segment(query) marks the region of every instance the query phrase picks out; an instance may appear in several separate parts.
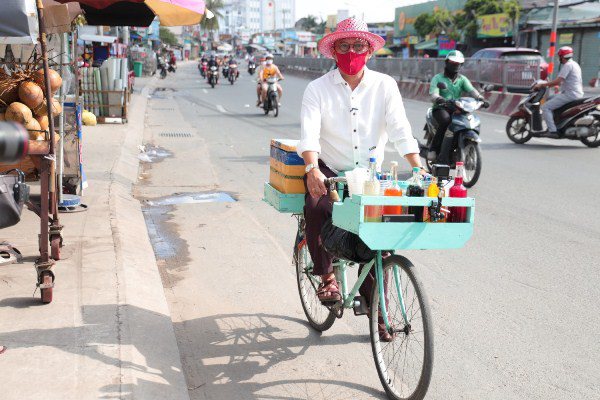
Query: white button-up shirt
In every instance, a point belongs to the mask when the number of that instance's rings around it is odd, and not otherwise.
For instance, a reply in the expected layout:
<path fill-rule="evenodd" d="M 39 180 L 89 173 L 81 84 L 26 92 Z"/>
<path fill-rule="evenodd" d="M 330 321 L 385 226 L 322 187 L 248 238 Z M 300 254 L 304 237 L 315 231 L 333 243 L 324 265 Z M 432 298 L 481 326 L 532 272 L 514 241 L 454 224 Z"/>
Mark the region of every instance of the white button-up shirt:
<path fill-rule="evenodd" d="M 411 153 L 419 153 L 418 143 L 412 135 L 411 128 L 406 116 L 401 95 L 394 79 L 387 75 L 365 68 L 363 79 L 353 92 L 338 70 L 336 69 L 309 83 L 304 94 L 301 112 L 301 139 L 296 149 L 299 155 L 306 151 L 314 151 L 319 153 L 319 157 L 329 166 L 339 171 L 346 171 L 358 167 L 367 167 L 370 156 L 376 157 L 379 168 L 383 162 L 386 142 L 391 141 L 402 156 Z"/>

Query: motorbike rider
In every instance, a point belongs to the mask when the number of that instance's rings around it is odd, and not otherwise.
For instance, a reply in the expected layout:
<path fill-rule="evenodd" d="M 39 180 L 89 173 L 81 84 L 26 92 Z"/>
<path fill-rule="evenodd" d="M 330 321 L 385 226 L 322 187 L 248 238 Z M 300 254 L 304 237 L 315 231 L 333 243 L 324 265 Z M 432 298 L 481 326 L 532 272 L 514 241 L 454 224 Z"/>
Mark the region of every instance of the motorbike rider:
<path fill-rule="evenodd" d="M 237 61 L 232 57 L 233 58 L 230 58 L 228 62 L 230 74 L 233 71 L 231 67 L 233 65 L 237 65 Z M 239 78 L 239 69 L 236 68 L 235 71 L 236 75 L 236 79 Z"/>
<path fill-rule="evenodd" d="M 257 69 L 257 76 L 258 76 L 256 92 L 257 92 L 257 107 L 260 107 L 262 103 L 261 92 L 262 94 L 262 83 L 260 77 L 262 73 L 262 71 L 266 65 L 266 58 L 262 57 L 261 56 L 260 61 L 260 62 Z"/>
<path fill-rule="evenodd" d="M 217 67 L 216 76 L 216 80 L 218 84 L 219 77 L 219 73 L 218 67 L 219 69 L 219 64 L 215 56 L 213 55 L 211 55 L 208 62 L 208 69 L 210 70 L 211 67 Z"/>
<path fill-rule="evenodd" d="M 432 78 L 430 86 L 430 94 L 432 102 L 434 103 L 432 115 L 437 125 L 437 129 L 427 156 L 428 160 L 432 162 L 439 162 L 443 164 L 449 164 L 449 148 L 452 146 L 453 136 L 445 136 L 447 129 L 452 121 L 451 111 L 446 104 L 447 100 L 454 100 L 462 97 L 465 93 L 469 96 L 484 103 L 485 109 L 490 105 L 473 86 L 469 79 L 465 76 L 459 73 L 465 61 L 464 56 L 459 50 L 452 50 L 446 55 L 444 72 L 436 75 Z M 447 88 L 443 90 L 438 89 L 438 83 L 444 83 Z"/>
<path fill-rule="evenodd" d="M 268 88 L 267 79 L 274 77 L 278 77 L 280 81 L 284 79 L 284 78 L 279 69 L 273 62 L 273 55 L 269 53 L 266 56 L 266 64 L 260 72 L 259 77 L 261 84 L 261 98 L 262 102 L 266 101 Z M 282 89 L 281 85 L 277 82 L 277 91 L 279 96 L 278 98 L 281 102 L 282 94 Z"/>
<path fill-rule="evenodd" d="M 559 49 L 558 54 L 561 66 L 560 71 L 557 78 L 551 81 L 539 83 L 534 86 L 534 91 L 544 87 L 561 87 L 561 92 L 552 97 L 542 105 L 543 116 L 548 128 L 548 136 L 553 137 L 559 137 L 553 115 L 553 111 L 572 101 L 582 98 L 584 94 L 583 90 L 581 69 L 578 63 L 572 60 L 573 54 L 573 49 L 567 45 Z"/>

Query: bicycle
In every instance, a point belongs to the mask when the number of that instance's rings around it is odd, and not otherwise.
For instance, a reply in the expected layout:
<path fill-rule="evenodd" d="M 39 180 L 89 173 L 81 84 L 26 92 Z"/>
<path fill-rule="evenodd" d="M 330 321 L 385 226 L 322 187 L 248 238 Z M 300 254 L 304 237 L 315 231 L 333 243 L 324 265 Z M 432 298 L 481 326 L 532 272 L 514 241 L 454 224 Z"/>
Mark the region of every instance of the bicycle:
<path fill-rule="evenodd" d="M 268 184 L 265 185 L 265 200 L 282 212 L 290 212 L 298 219 L 298 229 L 293 256 L 302 307 L 311 327 L 320 332 L 329 330 L 337 318 L 342 318 L 345 309 L 353 309 L 355 315 L 369 315 L 369 326 L 371 346 L 379 378 L 388 397 L 394 400 L 416 400 L 425 398 L 432 376 L 434 353 L 433 326 L 427 296 L 414 265 L 405 257 L 395 254 L 389 249 L 403 249 L 454 248 L 463 246 L 473 233 L 474 199 L 369 196 L 355 195 L 341 200 L 337 190 L 340 184 L 345 184 L 345 177 L 325 179 L 333 201 L 333 224 L 358 235 L 376 255 L 371 261 L 365 263 L 356 283 L 352 288 L 348 288 L 347 269 L 356 267 L 359 263 L 341 259 L 334 261 L 333 265 L 336 278 L 340 284 L 341 300 L 333 304 L 322 304 L 316 294 L 320 279 L 312 274 L 312 264 L 305 237 L 305 225 L 303 213 L 304 195 L 287 195 L 280 193 Z M 435 220 L 440 219 L 442 202 L 447 206 L 462 206 L 468 209 L 467 222 L 447 224 L 412 222 L 373 223 L 364 221 L 364 206 L 402 205 L 428 207 Z M 370 306 L 362 296 L 357 296 L 359 289 L 372 269 L 375 279 L 372 289 Z M 379 334 L 379 324 L 382 320 L 393 341 L 383 342 Z"/>

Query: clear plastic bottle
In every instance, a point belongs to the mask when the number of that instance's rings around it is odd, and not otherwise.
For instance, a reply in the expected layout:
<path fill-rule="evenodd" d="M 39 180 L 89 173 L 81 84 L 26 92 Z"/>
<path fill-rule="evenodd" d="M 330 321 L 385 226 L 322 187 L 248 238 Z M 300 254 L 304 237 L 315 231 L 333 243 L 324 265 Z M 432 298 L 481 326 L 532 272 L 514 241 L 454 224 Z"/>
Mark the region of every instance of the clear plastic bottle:
<path fill-rule="evenodd" d="M 419 173 L 420 169 L 419 167 L 413 167 L 413 176 L 409 180 L 409 185 L 407 191 L 407 196 L 412 197 L 424 197 L 424 191 L 421 177 Z M 415 215 L 415 222 L 423 222 L 424 212 L 424 206 L 408 206 L 408 213 Z"/>
<path fill-rule="evenodd" d="M 398 163 L 392 160 L 391 165 L 391 173 L 390 173 L 392 181 L 391 186 L 385 189 L 384 194 L 386 196 L 402 196 L 402 190 L 399 185 L 397 179 Z M 403 213 L 402 206 L 398 205 L 391 206 L 384 206 L 383 211 L 383 215 L 399 215 Z"/>
<path fill-rule="evenodd" d="M 463 198 L 467 198 L 467 190 L 463 184 L 464 170 L 464 166 L 463 162 L 456 162 L 456 176 L 454 180 L 454 185 L 450 188 L 449 193 L 449 197 Z M 449 222 L 453 222 L 457 223 L 466 222 L 466 207 L 451 207 L 450 209 Z"/>
<path fill-rule="evenodd" d="M 377 178 L 377 166 L 375 158 L 370 158 L 369 163 L 369 177 L 367 181 L 365 181 L 364 186 L 363 193 L 364 195 L 379 196 L 381 189 L 379 180 Z M 382 222 L 383 207 L 381 206 L 364 206 L 364 218 L 365 222 Z"/>

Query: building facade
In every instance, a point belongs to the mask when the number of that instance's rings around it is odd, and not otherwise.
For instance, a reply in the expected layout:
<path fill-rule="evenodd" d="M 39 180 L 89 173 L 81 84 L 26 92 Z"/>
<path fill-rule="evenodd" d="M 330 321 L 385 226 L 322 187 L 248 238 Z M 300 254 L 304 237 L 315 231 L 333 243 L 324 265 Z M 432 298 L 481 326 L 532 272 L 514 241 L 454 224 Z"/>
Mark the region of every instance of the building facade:
<path fill-rule="evenodd" d="M 261 32 L 271 31 L 280 29 L 293 28 L 296 19 L 295 10 L 295 0 L 225 0 L 225 6 L 221 12 L 222 16 L 219 20 L 220 33 L 230 35 L 246 35 Z"/>

